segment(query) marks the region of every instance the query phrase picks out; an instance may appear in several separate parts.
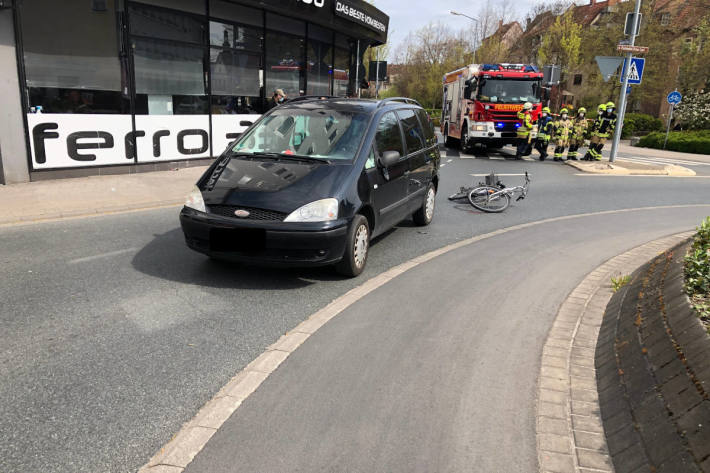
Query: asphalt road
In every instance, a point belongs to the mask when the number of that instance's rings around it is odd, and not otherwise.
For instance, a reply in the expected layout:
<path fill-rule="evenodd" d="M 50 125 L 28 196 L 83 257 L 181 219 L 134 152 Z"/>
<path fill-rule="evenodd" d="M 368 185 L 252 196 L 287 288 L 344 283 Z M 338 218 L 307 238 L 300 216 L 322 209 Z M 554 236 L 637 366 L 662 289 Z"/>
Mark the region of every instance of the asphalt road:
<path fill-rule="evenodd" d="M 576 176 L 572 168 L 558 164 L 521 161 L 445 158 L 435 222 L 423 229 L 406 222 L 373 243 L 366 273 L 356 280 L 342 279 L 329 270 L 274 270 L 215 263 L 185 248 L 177 219 L 178 208 L 33 225 L 0 228 L 0 302 L 0 400 L 0 472 L 52 471 L 57 472 L 134 472 L 178 430 L 230 378 L 280 336 L 323 305 L 375 274 L 427 251 L 474 235 L 525 222 L 563 215 L 638 207 L 709 203 L 710 179 L 653 177 L 636 178 Z M 599 222 L 607 233 L 591 232 L 577 220 L 566 221 L 570 242 L 581 251 L 567 254 L 567 265 L 576 266 L 578 258 L 592 258 L 568 276 L 568 285 L 603 256 L 589 250 L 610 239 L 600 247 L 604 253 L 627 249 L 614 234 L 634 236 L 637 241 L 691 227 L 710 212 L 707 207 L 627 214 L 611 223 Z M 533 180 L 530 197 L 498 215 L 481 214 L 445 199 L 460 186 L 483 179 L 469 174 L 518 174 L 530 170 Z M 476 255 L 464 265 L 479 277 L 488 270 L 561 249 L 559 234 L 542 228 Z M 445 301 L 443 294 L 465 294 L 476 289 L 468 281 L 464 291 L 455 278 L 436 273 L 428 280 L 433 300 Z M 521 338 L 509 325 L 498 325 L 485 332 L 500 338 L 497 351 L 475 355 L 489 370 L 511 345 L 506 337 Z M 509 291 L 472 296 L 476 303 L 504 307 Z M 478 397 L 495 397 L 504 390 L 499 383 L 491 385 L 481 370 Z M 546 329 L 544 322 L 534 328 L 535 337 L 519 349 L 537 363 L 534 347 Z M 533 286 L 524 275 L 533 276 L 528 268 L 510 279 L 506 289 Z M 564 286 L 550 285 L 550 302 L 540 306 L 549 308 L 564 295 Z M 479 432 L 487 417 L 474 418 L 481 409 L 470 407 L 471 428 Z M 411 362 L 433 344 L 413 344 Z M 503 176 L 504 183 L 513 186 L 523 179 L 518 176 Z M 332 332 L 340 323 L 326 326 L 315 341 Z M 526 315 L 510 312 L 509 324 Z M 379 350 L 377 338 L 363 345 Z M 392 339 L 392 345 L 404 349 L 405 341 Z M 435 315 L 438 304 L 422 306 Z M 384 374 L 373 366 L 372 380 Z M 383 354 L 373 351 L 368 359 L 377 360 Z M 257 393 L 268 392 L 271 380 Z M 505 409 L 516 410 L 516 404 L 505 404 Z M 451 285 L 455 290 L 438 293 Z"/>

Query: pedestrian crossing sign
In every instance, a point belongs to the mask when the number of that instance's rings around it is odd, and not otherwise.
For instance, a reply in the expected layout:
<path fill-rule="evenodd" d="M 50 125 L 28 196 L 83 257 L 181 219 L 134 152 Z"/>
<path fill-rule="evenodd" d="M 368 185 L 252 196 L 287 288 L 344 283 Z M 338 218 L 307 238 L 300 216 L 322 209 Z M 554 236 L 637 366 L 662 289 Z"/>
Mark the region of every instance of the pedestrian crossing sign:
<path fill-rule="evenodd" d="M 631 61 L 628 72 L 628 84 L 641 84 L 645 62 L 645 58 L 637 58 L 633 57 Z M 623 83 L 624 79 L 623 74 L 623 67 L 620 76 L 620 83 Z M 626 66 L 626 60 L 624 60 L 624 69 Z"/>

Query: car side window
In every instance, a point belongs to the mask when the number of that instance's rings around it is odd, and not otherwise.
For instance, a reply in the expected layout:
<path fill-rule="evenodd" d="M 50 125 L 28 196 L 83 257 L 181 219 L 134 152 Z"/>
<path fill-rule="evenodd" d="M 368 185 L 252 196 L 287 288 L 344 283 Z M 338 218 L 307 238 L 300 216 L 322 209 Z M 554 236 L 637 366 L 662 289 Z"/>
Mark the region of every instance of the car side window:
<path fill-rule="evenodd" d="M 409 154 L 419 151 L 425 147 L 425 142 L 424 133 L 415 114 L 414 110 L 408 109 L 410 110 L 398 110 L 397 113 L 399 115 L 404 133 L 407 150 Z"/>
<path fill-rule="evenodd" d="M 382 116 L 377 126 L 375 141 L 378 157 L 382 157 L 383 153 L 387 151 L 395 151 L 399 152 L 401 156 L 404 156 L 404 150 L 397 116 L 392 112 L 388 112 Z"/>
<path fill-rule="evenodd" d="M 368 170 L 374 168 L 376 163 L 374 149 L 372 148 L 371 147 L 365 165 L 365 169 Z"/>
<path fill-rule="evenodd" d="M 436 143 L 436 139 L 433 124 L 428 114 L 425 110 L 421 109 L 417 109 L 416 112 L 420 120 L 426 141 L 428 146 L 430 146 Z"/>

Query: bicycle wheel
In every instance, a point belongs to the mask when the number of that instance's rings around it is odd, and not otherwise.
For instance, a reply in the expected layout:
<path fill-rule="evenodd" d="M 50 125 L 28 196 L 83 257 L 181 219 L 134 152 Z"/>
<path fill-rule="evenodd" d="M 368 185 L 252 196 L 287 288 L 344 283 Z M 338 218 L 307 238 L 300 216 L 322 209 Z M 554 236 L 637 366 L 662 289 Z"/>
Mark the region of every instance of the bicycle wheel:
<path fill-rule="evenodd" d="M 506 193 L 499 193 L 500 189 L 489 186 L 482 186 L 471 190 L 468 195 L 468 200 L 472 206 L 482 211 L 492 213 L 496 213 L 504 211 L 510 204 L 510 196 Z"/>

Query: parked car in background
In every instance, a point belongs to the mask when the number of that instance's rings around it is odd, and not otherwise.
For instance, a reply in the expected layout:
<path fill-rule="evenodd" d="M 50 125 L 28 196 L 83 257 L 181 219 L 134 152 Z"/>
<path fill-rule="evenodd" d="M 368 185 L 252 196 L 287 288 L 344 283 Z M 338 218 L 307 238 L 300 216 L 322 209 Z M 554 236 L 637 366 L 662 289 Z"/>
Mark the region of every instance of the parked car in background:
<path fill-rule="evenodd" d="M 326 97 L 299 97 L 274 109 L 260 118 L 214 162 L 199 180 L 179 216 L 188 247 L 215 258 L 265 264 L 308 266 L 334 265 L 343 275 L 356 276 L 365 268 L 371 239 L 411 216 L 418 225 L 427 225 L 433 220 L 439 177 L 440 156 L 431 119 L 416 101 L 408 99 L 387 99 L 380 101 Z"/>

